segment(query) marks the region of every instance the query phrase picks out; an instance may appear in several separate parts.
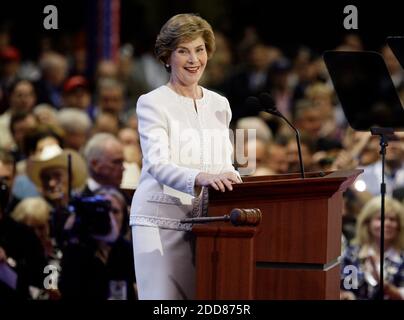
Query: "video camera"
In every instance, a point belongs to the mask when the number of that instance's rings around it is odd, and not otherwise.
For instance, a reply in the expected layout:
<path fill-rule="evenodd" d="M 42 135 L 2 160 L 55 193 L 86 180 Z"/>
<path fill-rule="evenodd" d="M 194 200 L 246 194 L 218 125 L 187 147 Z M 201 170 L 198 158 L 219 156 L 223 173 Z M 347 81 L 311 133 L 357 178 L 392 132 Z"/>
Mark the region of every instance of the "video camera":
<path fill-rule="evenodd" d="M 68 211 L 73 214 L 75 214 L 74 224 L 68 232 L 70 235 L 70 240 L 75 239 L 87 239 L 94 236 L 106 236 L 111 232 L 112 228 L 109 212 L 110 214 L 111 205 L 110 201 L 106 199 L 101 195 L 89 196 L 73 196 L 72 193 L 71 183 L 72 179 L 72 162 L 71 155 L 69 154 L 67 159 L 68 163 L 68 178 L 69 184 L 68 188 L 69 202 Z"/>
<path fill-rule="evenodd" d="M 70 202 L 69 207 L 69 211 L 75 214 L 75 220 L 72 228 L 70 231 L 73 236 L 80 238 L 84 238 L 95 235 L 102 236 L 109 234 L 111 230 L 111 223 L 109 214 L 111 207 L 110 201 L 99 195 L 86 197 L 74 196 Z"/>

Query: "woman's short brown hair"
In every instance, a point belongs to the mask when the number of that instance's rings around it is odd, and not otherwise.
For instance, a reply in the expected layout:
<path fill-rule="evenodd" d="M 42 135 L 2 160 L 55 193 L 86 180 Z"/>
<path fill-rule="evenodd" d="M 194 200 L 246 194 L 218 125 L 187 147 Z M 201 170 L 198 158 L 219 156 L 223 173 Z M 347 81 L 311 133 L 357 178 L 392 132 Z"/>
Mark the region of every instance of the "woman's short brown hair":
<path fill-rule="evenodd" d="M 158 36 L 157 37 L 155 45 L 155 53 L 158 59 L 165 64 L 166 64 L 172 52 L 175 50 L 179 43 L 190 41 L 194 40 L 200 36 L 203 38 L 206 47 L 208 58 L 212 56 L 215 50 L 215 37 L 212 28 L 208 22 L 196 14 L 179 14 L 170 18 L 162 27 Z M 166 67 L 167 71 L 170 71 L 170 67 Z"/>

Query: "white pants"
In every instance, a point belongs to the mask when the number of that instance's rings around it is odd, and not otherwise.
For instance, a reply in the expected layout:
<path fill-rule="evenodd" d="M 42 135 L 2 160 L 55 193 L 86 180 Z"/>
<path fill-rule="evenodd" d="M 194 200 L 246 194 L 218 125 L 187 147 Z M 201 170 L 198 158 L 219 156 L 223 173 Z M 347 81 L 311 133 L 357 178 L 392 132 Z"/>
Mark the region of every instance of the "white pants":
<path fill-rule="evenodd" d="M 132 231 L 135 265 L 136 278 L 138 291 L 138 296 L 140 300 L 186 300 L 195 298 L 195 275 L 194 252 L 194 235 L 190 232 L 180 231 L 153 227 L 139 226 L 133 226 Z"/>

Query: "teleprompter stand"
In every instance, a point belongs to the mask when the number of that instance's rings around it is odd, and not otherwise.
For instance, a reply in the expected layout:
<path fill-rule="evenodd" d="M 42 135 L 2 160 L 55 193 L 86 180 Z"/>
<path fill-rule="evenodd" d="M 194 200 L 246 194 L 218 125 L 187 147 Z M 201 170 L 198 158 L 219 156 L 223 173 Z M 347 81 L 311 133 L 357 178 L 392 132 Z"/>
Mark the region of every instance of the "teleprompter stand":
<path fill-rule="evenodd" d="M 380 188 L 381 194 L 381 214 L 380 249 L 380 273 L 379 288 L 377 296 L 381 301 L 384 297 L 384 235 L 385 213 L 385 197 L 386 193 L 385 174 L 385 156 L 389 139 L 394 135 L 394 131 L 403 131 L 404 125 L 404 111 L 386 66 L 381 55 L 375 52 L 356 52 L 328 51 L 324 53 L 324 59 L 345 115 L 351 127 L 356 130 L 361 131 L 370 131 L 372 135 L 378 135 L 380 138 L 380 152 L 382 159 L 382 180 Z"/>

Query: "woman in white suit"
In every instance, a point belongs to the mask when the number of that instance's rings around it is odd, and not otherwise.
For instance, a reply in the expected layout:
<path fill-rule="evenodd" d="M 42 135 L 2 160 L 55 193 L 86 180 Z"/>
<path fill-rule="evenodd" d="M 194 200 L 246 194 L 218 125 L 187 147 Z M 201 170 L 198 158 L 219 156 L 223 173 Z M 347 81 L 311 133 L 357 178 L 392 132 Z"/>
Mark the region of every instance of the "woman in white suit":
<path fill-rule="evenodd" d="M 202 18 L 193 14 L 180 14 L 171 18 L 162 28 L 156 40 L 155 51 L 158 59 L 164 63 L 166 69 L 171 75 L 168 83 L 140 97 L 137 104 L 138 125 L 143 156 L 143 165 L 139 184 L 132 201 L 130 221 L 132 226 L 136 275 L 139 299 L 193 299 L 195 294 L 194 244 L 190 225 L 179 222 L 184 218 L 204 215 L 207 202 L 207 186 L 221 191 L 232 190 L 232 184 L 242 182 L 232 165 L 232 147 L 229 137 L 229 125 L 231 118 L 231 111 L 227 99 L 198 85 L 207 63 L 215 49 L 214 36 L 211 26 Z"/>

